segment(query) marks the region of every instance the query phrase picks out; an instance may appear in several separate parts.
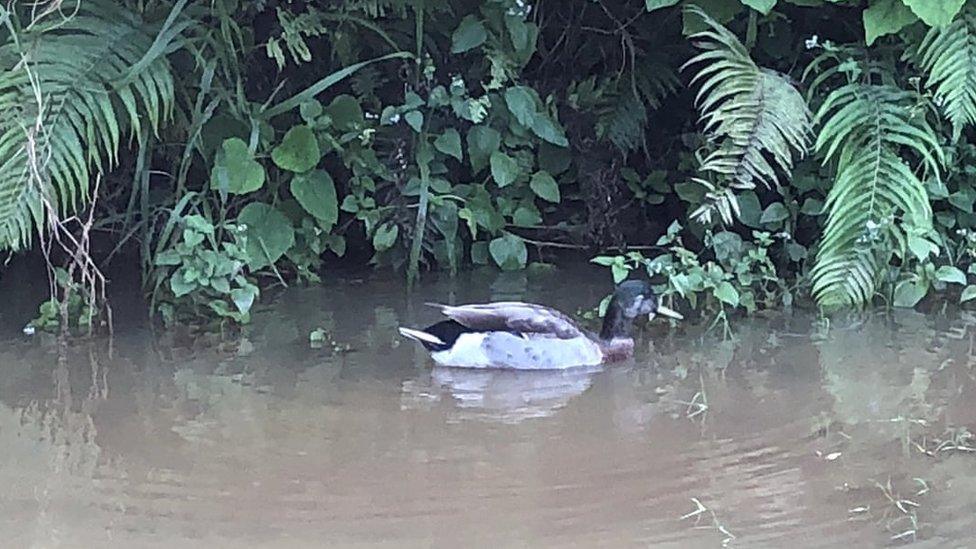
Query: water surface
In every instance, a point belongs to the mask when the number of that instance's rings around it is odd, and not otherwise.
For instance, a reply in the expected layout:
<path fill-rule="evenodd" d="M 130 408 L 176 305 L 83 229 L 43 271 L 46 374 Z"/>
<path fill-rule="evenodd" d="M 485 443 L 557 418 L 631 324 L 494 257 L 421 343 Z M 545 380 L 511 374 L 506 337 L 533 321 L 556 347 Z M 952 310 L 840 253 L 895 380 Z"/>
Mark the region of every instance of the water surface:
<path fill-rule="evenodd" d="M 437 319 L 423 301 L 467 302 L 494 299 L 524 299 L 551 304 L 571 313 L 597 304 L 607 290 L 602 278 L 564 271 L 541 275 L 474 273 L 455 280 L 428 280 L 409 295 L 396 279 L 338 280 L 321 288 L 288 290 L 257 316 L 244 339 L 215 348 L 191 348 L 186 338 L 156 337 L 135 322 L 120 327 L 114 340 L 72 344 L 65 354 L 43 338 L 11 338 L 0 346 L 0 529 L 5 547 L 542 547 L 800 547 L 873 546 L 964 547 L 976 545 L 976 479 L 974 379 L 976 318 L 970 316 L 868 315 L 822 323 L 802 313 L 734 322 L 730 339 L 695 325 L 642 327 L 635 359 L 612 367 L 558 372 L 470 371 L 432 368 L 423 351 L 396 336 L 395 326 L 422 324 Z M 332 340 L 320 348 L 309 348 L 308 333 L 324 328 Z"/>

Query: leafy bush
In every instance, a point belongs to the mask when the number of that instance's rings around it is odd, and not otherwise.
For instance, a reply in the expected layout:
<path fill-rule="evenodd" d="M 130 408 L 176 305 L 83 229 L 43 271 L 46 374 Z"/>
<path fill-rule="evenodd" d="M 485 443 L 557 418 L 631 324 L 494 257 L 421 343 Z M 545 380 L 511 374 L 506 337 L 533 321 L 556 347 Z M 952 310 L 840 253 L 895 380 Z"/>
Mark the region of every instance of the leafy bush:
<path fill-rule="evenodd" d="M 121 245 L 139 243 L 147 289 L 166 320 L 215 316 L 245 323 L 259 287 L 317 281 L 336 260 L 396 268 L 414 279 L 427 270 L 489 264 L 512 271 L 568 248 L 588 250 L 619 279 L 635 270 L 657 277 L 666 296 L 721 315 L 787 304 L 809 295 L 824 311 L 876 302 L 913 307 L 935 291 L 969 302 L 976 294 L 973 235 L 976 227 L 972 125 L 976 118 L 976 70 L 971 61 L 975 8 L 965 1 L 870 0 L 651 0 L 640 2 L 573 0 L 557 8 L 518 0 L 409 2 L 403 0 L 304 2 L 70 0 L 72 9 L 39 10 L 18 2 L 0 12 L 0 167 L 0 248 L 23 248 L 52 221 L 90 206 L 93 174 L 105 174 L 95 218 Z"/>

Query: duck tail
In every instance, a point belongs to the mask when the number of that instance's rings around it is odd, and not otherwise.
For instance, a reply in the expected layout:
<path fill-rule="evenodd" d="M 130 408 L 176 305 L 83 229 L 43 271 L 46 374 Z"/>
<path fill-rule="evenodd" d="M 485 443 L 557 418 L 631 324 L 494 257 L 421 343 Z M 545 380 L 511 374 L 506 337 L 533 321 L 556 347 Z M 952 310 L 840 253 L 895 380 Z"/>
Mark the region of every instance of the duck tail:
<path fill-rule="evenodd" d="M 401 335 L 407 338 L 421 343 L 427 345 L 443 345 L 446 343 L 436 336 L 421 330 L 399 327 L 398 330 Z"/>

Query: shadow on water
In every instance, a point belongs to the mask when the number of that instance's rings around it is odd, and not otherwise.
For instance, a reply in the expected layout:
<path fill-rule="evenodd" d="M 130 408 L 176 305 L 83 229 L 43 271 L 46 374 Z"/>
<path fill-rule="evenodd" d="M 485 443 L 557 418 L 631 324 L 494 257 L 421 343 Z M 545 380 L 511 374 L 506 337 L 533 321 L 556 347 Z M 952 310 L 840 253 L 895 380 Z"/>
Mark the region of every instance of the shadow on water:
<path fill-rule="evenodd" d="M 635 359 L 603 368 L 547 372 L 474 371 L 432 367 L 421 349 L 396 337 L 395 326 L 424 324 L 436 318 L 424 301 L 468 302 L 495 299 L 530 299 L 573 312 L 596 305 L 607 290 L 579 271 L 525 275 L 470 274 L 460 280 L 429 280 L 410 296 L 395 279 L 346 280 L 333 287 L 287 291 L 257 319 L 233 348 L 194 350 L 171 347 L 138 327 L 121 330 L 115 340 L 73 344 L 64 351 L 42 341 L 13 338 L 0 347 L 0 527 L 10 547 L 266 547 L 483 545 L 713 547 L 825 547 L 841 545 L 972 546 L 976 540 L 976 410 L 972 405 L 976 383 L 976 318 L 967 315 L 945 318 L 907 313 L 836 319 L 829 326 L 804 315 L 738 321 L 731 340 L 714 339 L 695 325 L 643 327 Z M 320 328 L 330 336 L 320 348 L 309 348 L 309 333 Z"/>

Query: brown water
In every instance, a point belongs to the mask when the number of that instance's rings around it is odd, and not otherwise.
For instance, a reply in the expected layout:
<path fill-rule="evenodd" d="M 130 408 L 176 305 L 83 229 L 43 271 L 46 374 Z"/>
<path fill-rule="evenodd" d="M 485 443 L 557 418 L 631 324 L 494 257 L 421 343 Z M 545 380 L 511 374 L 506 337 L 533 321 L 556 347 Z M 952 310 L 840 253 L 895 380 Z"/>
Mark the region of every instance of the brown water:
<path fill-rule="evenodd" d="M 976 546 L 976 457 L 966 427 L 976 431 L 974 317 L 929 317 L 911 313 L 836 319 L 828 327 L 803 314 L 734 322 L 732 339 L 689 324 L 673 330 L 660 323 L 642 331 L 635 360 L 603 369 L 546 373 L 432 370 L 423 352 L 394 334 L 397 324 L 422 324 L 436 317 L 422 302 L 526 298 L 572 311 L 598 303 L 607 286 L 569 273 L 537 276 L 484 274 L 423 284 L 411 295 L 396 281 L 337 282 L 326 288 L 288 291 L 257 317 L 244 342 L 221 349 L 191 351 L 124 325 L 114 340 L 74 345 L 63 358 L 42 338 L 8 340 L 0 351 L 0 547 L 321 547 L 325 546 L 478 547 L 695 547 Z M 349 352 L 309 348 L 308 332 L 322 326 Z"/>

